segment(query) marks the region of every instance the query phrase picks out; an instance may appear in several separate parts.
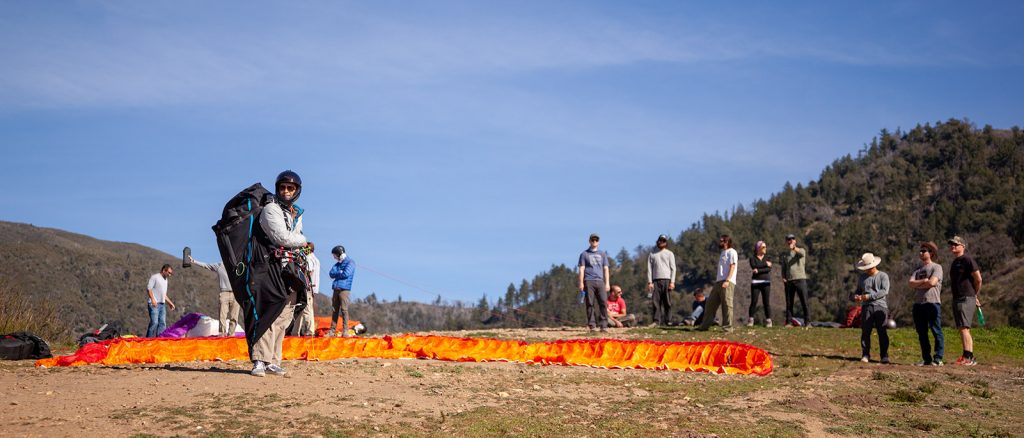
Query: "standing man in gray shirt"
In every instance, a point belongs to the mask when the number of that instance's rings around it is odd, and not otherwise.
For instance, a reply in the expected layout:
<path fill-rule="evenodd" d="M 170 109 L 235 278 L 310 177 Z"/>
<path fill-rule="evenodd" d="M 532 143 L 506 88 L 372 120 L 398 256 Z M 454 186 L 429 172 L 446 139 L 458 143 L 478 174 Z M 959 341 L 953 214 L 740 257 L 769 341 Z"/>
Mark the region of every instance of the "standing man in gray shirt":
<path fill-rule="evenodd" d="M 865 253 L 855 265 L 856 269 L 861 271 L 856 291 L 851 294 L 850 299 L 855 302 L 860 302 L 862 307 L 862 330 L 861 339 L 862 355 L 861 362 L 869 362 L 872 328 L 877 329 L 878 333 L 880 352 L 880 361 L 883 365 L 889 363 L 888 349 L 889 341 L 886 324 L 888 316 L 887 298 L 890 288 L 890 283 L 888 275 L 877 268 L 882 259 L 870 253 Z"/>
<path fill-rule="evenodd" d="M 668 237 L 663 234 L 658 237 L 656 244 L 657 249 L 649 255 L 647 270 L 647 291 L 651 293 L 651 311 L 653 323 L 664 327 L 670 323 L 670 311 L 671 305 L 670 292 L 674 290 L 677 266 L 674 254 L 667 249 Z"/>
<path fill-rule="evenodd" d="M 943 366 L 944 346 L 944 336 L 941 326 L 941 307 L 940 293 L 942 285 L 943 271 L 942 266 L 936 262 L 938 249 L 936 244 L 932 242 L 925 242 L 920 245 L 919 257 L 923 265 L 913 273 L 909 281 L 909 287 L 915 291 L 915 302 L 912 309 L 913 320 L 921 348 L 922 361 L 915 365 L 921 366 L 930 365 Z M 932 333 L 935 341 L 935 347 L 933 356 L 928 336 L 929 329 Z"/>
<path fill-rule="evenodd" d="M 598 326 L 601 332 L 606 332 L 608 324 L 607 302 L 610 280 L 609 259 L 607 253 L 598 249 L 600 237 L 595 233 L 589 236 L 589 248 L 580 254 L 578 265 L 579 277 L 578 288 L 586 293 L 586 307 L 588 322 L 588 328 L 591 332 Z"/>
<path fill-rule="evenodd" d="M 233 336 L 236 330 L 238 324 L 239 312 L 240 307 L 233 294 L 229 276 L 223 263 L 219 262 L 208 264 L 195 260 L 189 254 L 188 258 L 191 263 L 208 270 L 212 271 L 217 274 L 219 286 L 219 299 L 220 307 L 219 312 L 220 336 Z"/>

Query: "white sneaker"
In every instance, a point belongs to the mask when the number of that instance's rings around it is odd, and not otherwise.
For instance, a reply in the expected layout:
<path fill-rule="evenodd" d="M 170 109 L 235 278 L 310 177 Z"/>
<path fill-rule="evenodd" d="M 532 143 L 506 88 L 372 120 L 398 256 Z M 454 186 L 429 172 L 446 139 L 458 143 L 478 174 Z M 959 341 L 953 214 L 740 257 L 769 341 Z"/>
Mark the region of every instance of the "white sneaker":
<path fill-rule="evenodd" d="M 748 327 L 753 327 L 754 325 L 754 318 L 748 318 L 746 325 Z"/>
<path fill-rule="evenodd" d="M 869 362 L 869 358 L 868 356 L 864 356 L 859 360 L 864 363 L 868 363 Z"/>
<path fill-rule="evenodd" d="M 254 361 L 254 365 L 250 375 L 263 378 L 266 374 L 266 367 L 262 361 Z"/>
<path fill-rule="evenodd" d="M 772 320 L 771 319 L 767 319 L 765 322 L 765 327 L 767 327 L 769 328 L 773 326 Z"/>
<path fill-rule="evenodd" d="M 266 371 L 278 376 L 284 376 L 286 373 L 285 369 L 277 365 L 273 364 L 269 364 L 266 368 Z"/>

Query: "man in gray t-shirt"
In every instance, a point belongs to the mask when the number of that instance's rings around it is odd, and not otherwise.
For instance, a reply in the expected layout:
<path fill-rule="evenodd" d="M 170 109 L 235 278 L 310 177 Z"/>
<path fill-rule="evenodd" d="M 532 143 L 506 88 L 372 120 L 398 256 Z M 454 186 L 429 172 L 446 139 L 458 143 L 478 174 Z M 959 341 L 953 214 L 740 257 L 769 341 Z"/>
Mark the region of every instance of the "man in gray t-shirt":
<path fill-rule="evenodd" d="M 941 327 L 941 308 L 940 293 L 942 284 L 943 272 L 942 266 L 936 262 L 938 248 L 934 242 L 925 242 L 920 245 L 919 254 L 922 266 L 915 270 L 908 283 L 909 287 L 915 290 L 915 301 L 912 312 L 915 326 L 920 344 L 922 361 L 916 365 L 934 365 L 939 366 L 943 365 L 944 347 L 944 337 Z M 933 355 L 928 336 L 929 330 L 933 335 L 936 344 Z"/>
<path fill-rule="evenodd" d="M 599 326 L 601 332 L 606 332 L 608 324 L 607 301 L 610 282 L 609 259 L 607 253 L 598 249 L 600 237 L 596 233 L 589 236 L 589 248 L 580 254 L 578 265 L 579 276 L 578 289 L 586 292 L 586 308 L 588 320 L 588 329 L 592 331 Z"/>

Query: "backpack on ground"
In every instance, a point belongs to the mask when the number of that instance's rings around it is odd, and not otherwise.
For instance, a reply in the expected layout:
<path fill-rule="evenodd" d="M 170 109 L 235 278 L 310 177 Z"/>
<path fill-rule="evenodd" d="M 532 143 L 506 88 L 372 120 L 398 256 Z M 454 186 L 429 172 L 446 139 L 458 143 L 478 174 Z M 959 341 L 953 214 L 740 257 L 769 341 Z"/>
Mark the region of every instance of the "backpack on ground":
<path fill-rule="evenodd" d="M 91 343 L 117 338 L 121 336 L 119 330 L 107 324 L 105 324 L 94 331 L 83 334 L 78 341 L 80 347 L 85 345 Z"/>
<path fill-rule="evenodd" d="M 5 335 L 0 335 L 0 359 L 11 360 L 40 359 L 53 357 L 47 343 L 39 337 L 29 332 L 16 332 Z"/>

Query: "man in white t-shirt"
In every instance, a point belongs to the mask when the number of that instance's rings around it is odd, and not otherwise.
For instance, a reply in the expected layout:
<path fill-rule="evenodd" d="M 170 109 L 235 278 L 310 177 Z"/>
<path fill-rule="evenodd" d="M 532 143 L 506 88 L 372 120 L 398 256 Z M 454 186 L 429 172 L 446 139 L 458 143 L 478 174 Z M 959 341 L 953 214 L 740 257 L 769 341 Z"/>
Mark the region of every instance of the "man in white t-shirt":
<path fill-rule="evenodd" d="M 165 330 L 166 326 L 166 310 L 165 303 L 172 311 L 175 307 L 173 302 L 169 297 L 167 293 L 168 287 L 168 279 L 173 273 L 173 268 L 168 264 L 164 264 L 159 273 L 153 274 L 150 278 L 147 285 L 148 301 L 148 305 L 150 320 L 147 330 L 146 337 L 150 338 L 155 337 Z"/>
<path fill-rule="evenodd" d="M 718 263 L 716 281 L 707 300 L 705 318 L 698 330 L 704 331 L 708 330 L 720 305 L 722 309 L 721 323 L 724 330 L 728 332 L 733 330 L 733 319 L 732 314 L 737 271 L 737 264 L 738 256 L 730 236 L 723 234 L 719 240 L 719 247 L 722 249 Z"/>

